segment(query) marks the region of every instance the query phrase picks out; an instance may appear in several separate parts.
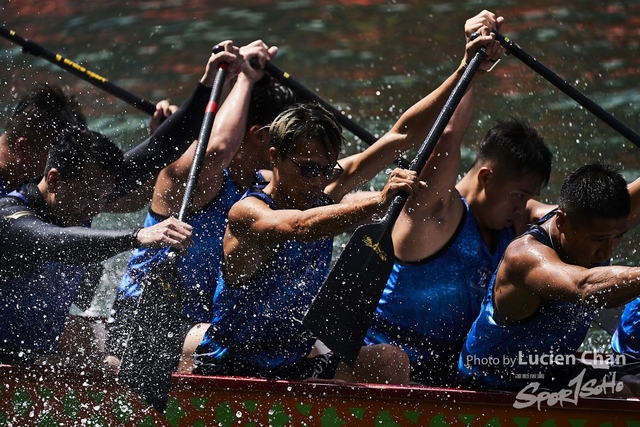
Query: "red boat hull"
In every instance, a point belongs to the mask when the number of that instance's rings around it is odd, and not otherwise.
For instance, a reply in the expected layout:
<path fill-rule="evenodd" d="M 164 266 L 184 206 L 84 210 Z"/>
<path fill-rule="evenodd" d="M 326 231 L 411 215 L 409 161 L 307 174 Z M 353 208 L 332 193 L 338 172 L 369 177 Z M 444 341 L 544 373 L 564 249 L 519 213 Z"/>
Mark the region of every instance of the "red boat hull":
<path fill-rule="evenodd" d="M 549 401 L 521 409 L 514 408 L 516 395 L 511 393 L 477 392 L 454 389 L 363 384 L 295 382 L 226 377 L 209 377 L 189 375 L 174 375 L 166 416 L 157 413 L 111 375 L 98 372 L 73 372 L 67 369 L 7 366 L 0 366 L 0 426 L 73 426 L 77 425 L 132 426 L 267 426 L 305 425 L 310 426 L 528 426 L 615 426 L 640 427 L 640 400 L 581 398 L 577 402 L 549 405 Z"/>

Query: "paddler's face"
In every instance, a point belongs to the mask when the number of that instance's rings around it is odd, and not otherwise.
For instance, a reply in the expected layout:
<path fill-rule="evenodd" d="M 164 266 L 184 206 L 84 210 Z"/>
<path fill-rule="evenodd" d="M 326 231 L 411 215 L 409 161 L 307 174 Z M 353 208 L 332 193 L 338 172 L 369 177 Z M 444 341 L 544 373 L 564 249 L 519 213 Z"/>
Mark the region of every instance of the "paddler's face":
<path fill-rule="evenodd" d="M 55 197 L 52 209 L 64 226 L 81 226 L 94 217 L 104 209 L 110 195 L 114 190 L 114 182 L 112 176 L 98 167 L 92 162 L 85 163 L 83 178 L 76 180 L 63 181 L 59 179 L 55 185 Z"/>
<path fill-rule="evenodd" d="M 337 163 L 337 154 L 329 154 L 324 144 L 319 139 L 305 139 L 295 143 L 294 149 L 281 159 L 276 151 L 278 158 L 274 163 L 278 170 L 279 184 L 280 190 L 284 190 L 291 204 L 299 209 L 306 209 L 313 206 L 327 185 L 338 178 L 341 169 Z"/>
<path fill-rule="evenodd" d="M 531 198 L 540 194 L 541 186 L 541 180 L 536 177 L 527 176 L 518 178 L 510 177 L 505 174 L 489 172 L 484 181 L 484 187 L 483 210 L 485 214 L 483 219 L 486 226 L 492 229 L 497 230 L 507 227 L 511 227 L 514 223 L 522 220 L 523 216 L 526 212 L 526 207 L 527 203 Z"/>
<path fill-rule="evenodd" d="M 586 268 L 599 267 L 610 259 L 615 249 L 627 231 L 626 218 L 610 219 L 599 218 L 583 219 L 572 218 L 563 212 L 559 212 L 556 219 L 560 233 L 560 251 L 563 261 Z"/>

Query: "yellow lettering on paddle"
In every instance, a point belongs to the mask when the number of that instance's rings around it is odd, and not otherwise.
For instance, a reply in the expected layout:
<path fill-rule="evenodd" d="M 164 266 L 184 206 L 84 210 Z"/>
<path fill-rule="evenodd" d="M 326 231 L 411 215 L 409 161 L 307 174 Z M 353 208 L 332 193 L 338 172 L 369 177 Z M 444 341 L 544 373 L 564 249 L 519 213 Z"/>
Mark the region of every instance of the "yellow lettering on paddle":
<path fill-rule="evenodd" d="M 387 259 L 387 255 L 380 247 L 380 243 L 375 243 L 374 245 L 372 238 L 368 236 L 364 236 L 363 243 L 368 247 L 372 248 L 373 251 L 379 256 L 382 261 L 386 261 Z"/>
<path fill-rule="evenodd" d="M 107 79 L 95 73 L 68 59 L 64 58 L 60 55 L 56 53 L 56 59 L 58 62 L 62 61 L 66 65 L 70 66 L 75 69 L 85 74 L 94 79 L 105 83 Z"/>
<path fill-rule="evenodd" d="M 162 279 L 162 277 L 158 276 L 158 280 L 159 282 L 161 287 L 167 291 L 173 296 L 171 297 L 177 298 L 177 296 L 173 291 L 170 283 L 169 283 Z"/>

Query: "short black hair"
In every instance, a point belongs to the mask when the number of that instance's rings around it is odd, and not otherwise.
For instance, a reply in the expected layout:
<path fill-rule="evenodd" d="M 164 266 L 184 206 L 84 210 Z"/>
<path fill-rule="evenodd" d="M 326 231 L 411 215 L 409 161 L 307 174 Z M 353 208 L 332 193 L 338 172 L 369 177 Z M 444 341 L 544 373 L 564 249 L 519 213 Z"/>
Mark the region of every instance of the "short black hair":
<path fill-rule="evenodd" d="M 300 97 L 295 91 L 279 82 L 269 74 L 267 72 L 261 79 L 253 85 L 248 113 L 247 128 L 256 125 L 266 126 L 271 124 L 276 117 L 289 106 L 300 101 Z"/>
<path fill-rule="evenodd" d="M 123 165 L 123 153 L 118 146 L 103 134 L 84 128 L 77 127 L 63 130 L 57 134 L 56 141 L 49 152 L 45 171 L 45 175 L 53 168 L 57 169 L 60 174 L 62 180 L 66 181 L 82 179 L 85 162 L 93 162 L 104 171 L 115 177 Z"/>
<path fill-rule="evenodd" d="M 36 136 L 39 141 L 49 145 L 56 141 L 52 136 L 70 127 L 87 127 L 86 119 L 75 96 L 65 93 L 62 88 L 56 85 L 44 84 L 38 84 L 23 95 L 14 109 L 6 124 L 5 131 L 9 137 L 11 142 L 22 136 Z"/>
<path fill-rule="evenodd" d="M 532 176 L 540 178 L 543 187 L 548 184 L 551 172 L 552 154 L 537 130 L 528 123 L 512 116 L 505 120 L 497 120 L 496 125 L 489 129 L 485 137 L 478 147 L 476 160 L 474 166 L 492 162 L 504 168 L 516 176 Z"/>
<path fill-rule="evenodd" d="M 291 152 L 298 141 L 304 139 L 317 139 L 323 142 L 329 154 L 339 155 L 344 139 L 341 127 L 331 112 L 315 102 L 296 103 L 278 115 L 270 127 L 270 146 L 278 149 L 281 159 Z"/>
<path fill-rule="evenodd" d="M 595 162 L 581 167 L 572 172 L 564 181 L 561 188 L 558 205 L 559 209 L 569 214 L 574 214 L 586 219 L 598 218 L 607 219 L 616 219 L 629 217 L 631 203 L 626 181 L 614 167 L 600 162 Z"/>

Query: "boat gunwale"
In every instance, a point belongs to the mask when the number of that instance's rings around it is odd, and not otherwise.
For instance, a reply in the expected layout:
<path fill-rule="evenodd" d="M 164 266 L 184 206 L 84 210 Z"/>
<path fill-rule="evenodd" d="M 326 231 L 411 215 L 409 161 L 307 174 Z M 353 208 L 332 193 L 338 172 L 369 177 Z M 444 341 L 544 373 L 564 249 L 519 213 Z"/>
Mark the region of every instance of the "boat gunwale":
<path fill-rule="evenodd" d="M 337 399 L 399 400 L 410 402 L 422 401 L 480 405 L 503 406 L 513 408 L 517 393 L 505 391 L 478 391 L 465 389 L 436 387 L 417 385 L 394 385 L 363 383 L 347 383 L 324 381 L 303 381 L 275 380 L 259 378 L 223 376 L 209 376 L 174 373 L 172 377 L 170 396 L 204 389 L 208 394 L 217 390 L 227 393 L 232 392 L 259 394 L 264 393 L 276 393 L 305 396 L 308 398 Z M 113 372 L 86 369 L 81 370 L 71 367 L 20 365 L 0 365 L 0 376 L 3 383 L 14 377 L 30 377 L 44 378 L 50 375 L 52 380 L 59 380 L 84 382 L 88 380 L 97 382 L 102 381 L 126 388 Z M 619 411 L 640 413 L 640 399 L 634 399 L 595 397 L 579 398 L 577 404 L 563 405 L 550 405 L 545 402 L 541 402 L 541 410 L 604 411 Z"/>
<path fill-rule="evenodd" d="M 480 391 L 457 388 L 450 388 L 415 385 L 392 385 L 365 383 L 346 383 L 279 380 L 243 377 L 206 376 L 191 374 L 172 374 L 172 389 L 178 390 L 182 388 L 205 388 L 210 390 L 217 389 L 227 392 L 232 391 L 268 392 L 298 394 L 326 398 L 383 399 L 381 400 L 431 401 L 464 404 L 488 404 L 494 406 L 508 406 L 513 408 L 517 393 L 505 391 Z M 608 411 L 615 410 L 619 411 L 640 412 L 640 400 L 636 399 L 593 397 L 579 399 L 576 405 L 558 405 L 540 404 L 543 410 L 561 409 L 597 411 L 596 410 Z"/>

